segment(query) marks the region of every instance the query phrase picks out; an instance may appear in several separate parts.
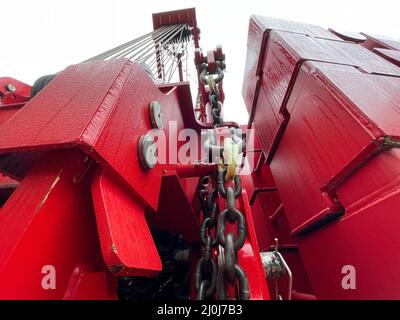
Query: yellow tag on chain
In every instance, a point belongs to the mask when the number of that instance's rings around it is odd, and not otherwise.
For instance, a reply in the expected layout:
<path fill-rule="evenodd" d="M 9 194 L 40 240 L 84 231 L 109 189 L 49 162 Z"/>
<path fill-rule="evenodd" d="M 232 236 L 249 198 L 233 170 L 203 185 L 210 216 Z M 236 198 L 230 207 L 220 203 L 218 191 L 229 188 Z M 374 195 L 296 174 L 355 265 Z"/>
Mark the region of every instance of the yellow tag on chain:
<path fill-rule="evenodd" d="M 224 141 L 224 146 L 223 157 L 224 163 L 227 167 L 226 180 L 228 182 L 232 181 L 236 173 L 237 164 L 238 160 L 239 152 L 238 144 L 235 143 L 232 138 L 225 138 Z"/>
<path fill-rule="evenodd" d="M 211 92 L 214 93 L 216 93 L 216 84 L 213 76 L 211 75 L 209 75 L 207 79 L 207 83 L 209 87 Z"/>

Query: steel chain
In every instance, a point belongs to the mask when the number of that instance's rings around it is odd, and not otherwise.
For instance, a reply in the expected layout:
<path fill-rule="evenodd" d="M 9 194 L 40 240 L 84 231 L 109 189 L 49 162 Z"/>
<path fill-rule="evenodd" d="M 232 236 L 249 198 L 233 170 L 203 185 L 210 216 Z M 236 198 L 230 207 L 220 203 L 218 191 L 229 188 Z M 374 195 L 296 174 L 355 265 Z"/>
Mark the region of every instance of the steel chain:
<path fill-rule="evenodd" d="M 221 65 L 224 64 L 220 62 L 217 62 L 216 78 L 214 78 L 212 74 L 208 74 L 207 64 L 202 64 L 202 71 L 200 75 L 200 80 L 205 84 L 207 84 L 210 90 L 209 96 L 209 100 L 211 105 L 211 112 L 213 119 L 213 125 L 214 127 L 222 125 L 223 121 L 221 114 L 222 108 L 222 104 L 219 100 L 219 94 L 218 83 L 223 79 L 224 75 Z"/>
<path fill-rule="evenodd" d="M 242 194 L 242 186 L 240 177 L 229 165 L 223 163 L 218 173 L 214 179 L 208 176 L 202 178 L 198 194 L 203 218 L 201 222 L 201 238 L 203 246 L 203 256 L 197 261 L 195 276 L 195 280 L 198 299 L 212 299 L 217 289 L 217 299 L 227 299 L 226 281 L 232 284 L 238 284 L 239 298 L 245 300 L 250 298 L 249 286 L 247 276 L 238 263 L 238 252 L 244 245 L 247 229 L 245 217 L 236 207 L 235 200 Z M 210 99 L 214 130 L 223 123 L 221 115 L 222 104 L 219 100 L 218 83 L 223 77 L 223 73 L 219 63 L 216 78 L 208 74 L 207 65 L 203 64 L 200 78 L 203 83 L 208 85 L 210 89 Z M 217 272 L 217 265 L 213 257 L 213 249 L 218 245 L 222 246 L 224 259 Z M 242 140 L 237 138 L 235 129 L 231 128 L 232 141 L 238 144 L 236 150 L 244 151 Z M 218 195 L 226 200 L 226 209 L 219 214 Z M 230 231 L 226 234 L 226 224 L 236 225 L 236 233 Z M 234 188 L 225 185 L 227 180 L 233 180 Z M 205 188 L 213 181 L 213 188 L 210 193 Z M 210 144 L 208 149 L 220 148 L 222 153 L 224 148 Z M 227 179 L 228 168 L 232 179 Z M 235 158 L 233 162 L 235 167 L 237 159 Z"/>
<path fill-rule="evenodd" d="M 216 228 L 216 217 L 219 210 L 217 200 L 218 192 L 216 188 L 209 194 L 206 188 L 209 184 L 210 177 L 206 176 L 201 179 L 201 186 L 198 191 L 198 195 L 203 216 L 203 219 L 201 225 L 200 235 L 203 246 L 203 256 L 198 261 L 196 265 L 195 276 L 195 283 L 197 294 L 197 299 L 202 300 L 211 298 L 215 291 L 217 278 L 217 267 L 212 254 L 212 250 L 217 244 L 217 240 L 215 228 Z"/>
<path fill-rule="evenodd" d="M 217 234 L 218 242 L 224 249 L 225 263 L 220 273 L 217 284 L 218 298 L 226 300 L 227 296 L 225 284 L 225 280 L 233 284 L 238 280 L 239 288 L 239 298 L 246 301 L 250 297 L 249 288 L 247 277 L 244 271 L 240 266 L 238 262 L 238 252 L 244 245 L 246 236 L 247 228 L 244 216 L 235 206 L 235 199 L 239 197 L 242 191 L 241 181 L 238 175 L 234 175 L 235 189 L 229 186 L 225 189 L 225 182 L 226 171 L 220 171 L 218 175 L 218 187 L 219 193 L 226 201 L 226 209 L 219 216 L 217 228 Z M 236 224 L 236 234 L 230 230 L 226 235 L 226 229 L 227 223 L 231 224 L 232 226 Z"/>

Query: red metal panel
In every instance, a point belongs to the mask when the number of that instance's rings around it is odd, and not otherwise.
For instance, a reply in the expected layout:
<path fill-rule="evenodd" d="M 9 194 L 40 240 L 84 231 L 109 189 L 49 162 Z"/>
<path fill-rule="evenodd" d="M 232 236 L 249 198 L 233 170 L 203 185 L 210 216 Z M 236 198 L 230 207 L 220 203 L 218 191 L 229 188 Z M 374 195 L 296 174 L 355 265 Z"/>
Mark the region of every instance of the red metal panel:
<path fill-rule="evenodd" d="M 252 218 L 254 222 L 254 226 L 260 248 L 260 250 L 265 250 L 274 241 L 275 233 L 270 227 L 268 221 L 269 217 L 281 203 L 278 192 L 257 192 L 261 188 L 273 188 L 275 185 L 270 170 L 268 166 L 262 166 L 262 172 L 256 173 L 252 175 L 241 175 L 242 184 L 244 189 L 246 189 L 253 199 L 253 203 L 250 202 L 251 208 Z M 253 195 L 256 191 L 256 195 Z"/>
<path fill-rule="evenodd" d="M 362 45 L 367 48 L 367 49 L 372 50 L 375 48 L 380 48 L 396 50 L 400 50 L 400 42 L 394 39 L 390 39 L 382 36 L 376 35 L 369 33 L 362 33 L 360 34 L 364 35 L 367 39 Z"/>
<path fill-rule="evenodd" d="M 398 182 L 391 189 L 381 194 L 364 206 L 351 210 L 338 222 L 307 236 L 299 244 L 303 260 L 308 271 L 309 276 L 318 299 L 400 299 L 400 293 L 396 284 L 400 282 L 400 275 L 398 271 L 400 263 L 400 257 L 399 253 L 400 239 L 398 233 L 400 202 L 400 189 Z M 355 268 L 355 290 L 345 290 L 342 286 L 342 280 L 344 276 L 341 269 L 348 264 Z"/>
<path fill-rule="evenodd" d="M 98 173 L 95 178 L 92 185 L 92 194 L 103 257 L 110 271 L 118 275 L 141 276 L 149 276 L 153 275 L 162 269 L 162 264 L 153 240 L 144 215 L 145 208 L 133 198 L 127 189 L 117 181 L 109 174 L 104 174 Z"/>
<path fill-rule="evenodd" d="M 400 76 L 400 68 L 379 57 L 362 47 L 353 43 L 313 38 L 302 35 L 275 31 L 271 31 L 265 51 L 264 62 L 262 67 L 263 73 L 262 83 L 257 102 L 252 111 L 254 125 L 257 129 L 261 145 L 267 154 L 267 158 L 269 162 L 289 118 L 289 113 L 286 106 L 289 96 L 294 94 L 294 84 L 298 82 L 297 86 L 300 91 L 303 79 L 297 73 L 304 61 L 322 61 L 331 63 L 355 66 L 368 73 Z"/>
<path fill-rule="evenodd" d="M 200 230 L 199 219 L 195 214 L 191 205 L 192 201 L 189 201 L 184 191 L 180 180 L 175 171 L 167 171 L 163 174 L 162 187 L 159 202 L 159 212 L 155 215 L 151 215 L 148 217 L 152 224 L 158 228 L 167 230 L 173 234 L 181 233 L 188 242 L 198 242 L 200 239 Z"/>
<path fill-rule="evenodd" d="M 353 211 L 375 201 L 375 199 L 381 197 L 397 185 L 399 180 L 400 171 L 400 167 L 399 163 L 400 159 L 400 149 L 390 149 L 371 159 L 361 167 L 358 171 L 354 172 L 352 176 L 336 188 L 336 193 L 342 204 L 347 209 L 345 210 Z"/>
<path fill-rule="evenodd" d="M 262 66 L 265 47 L 268 41 L 270 31 L 273 30 L 302 34 L 312 37 L 335 40 L 339 40 L 341 39 L 321 27 L 314 25 L 290 21 L 267 17 L 252 15 L 250 19 L 249 26 L 247 46 L 247 52 L 244 76 L 245 80 L 243 84 L 242 92 L 248 112 L 250 113 L 257 100 L 258 93 L 260 82 L 259 82 L 262 76 Z"/>
<path fill-rule="evenodd" d="M 380 38 L 377 47 L 390 49 L 365 50 L 372 43 L 370 37 L 361 45 L 355 43 L 363 39 L 340 33 L 341 38 L 352 42 L 313 36 L 306 37 L 298 30 L 287 32 L 269 30 L 252 17 L 249 29 L 248 50 L 243 91 L 244 98 L 264 153 L 277 151 L 275 155 L 268 158 L 274 179 L 270 179 L 262 167 L 253 174 L 251 179 L 244 179 L 244 186 L 255 192 L 256 186 L 267 187 L 274 180 L 279 190 L 276 201 L 282 200 L 283 206 L 273 214 L 271 193 L 260 193 L 252 205 L 252 214 L 258 225 L 262 223 L 262 216 L 266 217 L 264 226 L 256 226 L 263 249 L 270 245 L 272 235 L 279 238 L 282 252 L 302 283 L 296 283 L 296 290 L 311 294 L 314 288 L 317 298 L 339 299 L 354 298 L 396 298 L 398 294 L 393 283 L 397 281 L 397 271 L 400 260 L 395 253 L 398 243 L 395 228 L 400 200 L 398 196 L 399 178 L 400 143 L 400 75 L 396 57 L 397 42 Z M 357 269 L 357 290 L 342 289 L 342 267 L 351 264 Z M 285 253 L 288 248 L 295 250 L 296 254 L 292 256 Z M 384 233 L 386 239 L 380 240 Z"/>
<path fill-rule="evenodd" d="M 177 121 L 177 131 L 183 128 L 183 120 L 181 109 L 188 107 L 180 105 L 187 99 L 181 97 L 182 91 L 175 88 L 166 95 L 159 90 L 138 64 L 133 63 L 125 59 L 104 61 L 71 66 L 62 72 L 31 101 L 7 123 L 0 127 L 0 153 L 57 148 L 80 147 L 102 165 L 110 168 L 129 184 L 139 197 L 156 210 L 160 191 L 162 166 L 158 164 L 153 170 L 144 170 L 137 160 L 137 148 L 139 137 L 151 129 L 148 113 L 148 107 L 151 101 L 158 100 L 165 110 L 165 123 L 171 120 Z M 165 130 L 168 137 L 168 126 Z"/>
<path fill-rule="evenodd" d="M 252 215 L 246 190 L 243 190 L 240 200 L 240 206 L 242 209 L 246 219 L 248 234 L 244 246 L 238 252 L 238 259 L 239 263 L 243 268 L 248 278 L 250 293 L 250 299 L 255 300 L 268 300 L 270 299 L 265 279 L 265 273 L 262 265 L 261 258 Z"/>
<path fill-rule="evenodd" d="M 96 224 L 93 213 L 90 192 L 90 168 L 94 163 L 79 150 L 68 150 L 49 153 L 42 158 L 22 181 L 6 203 L 0 210 L 0 241 L 1 245 L 0 256 L 0 299 L 59 299 L 63 298 L 76 266 L 89 263 L 93 272 L 106 272 L 98 243 Z M 43 275 L 42 268 L 46 265 L 51 265 L 55 267 L 55 289 L 43 289 L 42 284 Z M 108 280 L 116 282 L 115 278 Z"/>
<path fill-rule="evenodd" d="M 167 26 L 177 24 L 182 24 L 186 23 L 195 28 L 197 27 L 196 15 L 195 8 L 189 8 L 187 9 L 177 10 L 165 12 L 155 13 L 152 15 L 153 19 L 153 26 L 154 30 L 155 30 L 163 26 Z"/>
<path fill-rule="evenodd" d="M 398 89 L 400 78 L 369 75 L 351 67 L 330 65 L 321 63 L 309 63 L 310 71 L 301 93 L 297 96 L 291 96 L 288 106 L 293 109 L 290 120 L 271 165 L 272 172 L 278 187 L 292 231 L 298 232 L 325 218 L 331 214 L 341 214 L 340 209 L 332 194 L 342 182 L 376 153 L 385 149 L 384 139 L 389 137 L 395 143 L 399 142 L 400 132 L 398 125 L 400 118 L 399 106 L 400 100 Z"/>
<path fill-rule="evenodd" d="M 400 78 L 396 77 L 377 76 L 364 73 L 354 68 L 342 67 L 333 69 L 328 65 L 315 63 L 313 72 L 316 78 L 320 74 L 320 82 L 324 80 L 329 81 L 329 85 L 336 87 L 338 92 L 342 92 L 349 104 L 356 109 L 350 111 L 362 124 L 369 133 L 376 138 L 384 136 L 390 136 L 394 139 L 400 136 L 400 129 L 399 124 L 400 112 L 399 108 L 400 102 L 400 93 L 398 89 L 400 84 Z M 362 118 L 367 118 L 364 122 Z"/>
<path fill-rule="evenodd" d="M 329 28 L 328 30 L 340 38 L 346 41 L 349 41 L 357 43 L 361 43 L 367 40 L 367 38 L 361 34 L 360 33 L 344 31 L 334 30 L 336 29 Z"/>
<path fill-rule="evenodd" d="M 278 47 L 283 51 L 279 54 L 287 53 L 291 56 L 286 60 L 291 61 L 295 60 L 296 62 L 308 60 L 318 61 L 355 66 L 368 73 L 400 76 L 400 69 L 388 63 L 384 60 L 377 57 L 368 50 L 359 45 L 352 43 L 307 37 L 303 35 L 275 31 L 271 31 L 269 39 L 270 49 L 266 52 L 264 68 L 263 66 L 264 73 L 267 73 L 267 66 L 273 66 L 278 64 L 271 65 L 268 61 L 274 53 L 278 53 Z"/>
<path fill-rule="evenodd" d="M 3 105 L 0 107 L 0 126 L 2 125 L 15 115 L 15 113 L 19 111 L 24 105 L 26 103 L 21 103 L 17 104 Z"/>
<path fill-rule="evenodd" d="M 117 284 L 116 277 L 106 272 L 96 272 L 88 265 L 78 265 L 74 270 L 64 296 L 62 300 L 117 300 Z"/>
<path fill-rule="evenodd" d="M 290 229 L 283 209 L 277 209 L 281 207 L 281 200 L 278 192 L 260 192 L 254 197 L 256 190 L 275 187 L 275 183 L 272 176 L 269 166 L 263 164 L 258 171 L 253 172 L 251 176 L 243 175 L 241 176 L 243 188 L 251 194 L 253 190 L 254 203 L 250 202 L 252 218 L 259 246 L 261 251 L 273 250 L 274 244 L 274 238 L 279 238 L 279 250 L 282 254 L 289 265 L 293 274 L 293 289 L 300 292 L 313 293 L 312 289 L 297 246 L 297 239 L 290 235 Z M 285 278 L 279 281 L 279 293 L 285 298 L 287 298 L 288 286 L 288 280 Z M 271 297 L 275 297 L 275 281 L 268 281 L 267 285 Z"/>
<path fill-rule="evenodd" d="M 396 65 L 400 67 L 400 51 L 396 50 L 388 49 L 376 48 L 372 50 L 375 53 L 379 55 L 383 58 Z"/>

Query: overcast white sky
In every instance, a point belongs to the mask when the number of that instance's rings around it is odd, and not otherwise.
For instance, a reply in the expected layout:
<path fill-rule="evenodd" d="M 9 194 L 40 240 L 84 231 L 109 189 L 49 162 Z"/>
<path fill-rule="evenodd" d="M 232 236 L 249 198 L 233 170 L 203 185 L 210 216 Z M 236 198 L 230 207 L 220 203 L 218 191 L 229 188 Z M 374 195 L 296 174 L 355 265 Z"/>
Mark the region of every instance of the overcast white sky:
<path fill-rule="evenodd" d="M 81 61 L 152 30 L 152 20 L 151 13 L 191 7 L 196 7 L 198 24 L 201 29 L 201 37 L 200 44 L 205 52 L 220 43 L 226 53 L 227 71 L 224 84 L 226 94 L 225 107 L 225 119 L 246 123 L 247 116 L 241 95 L 241 90 L 245 56 L 248 22 L 250 14 L 257 14 L 304 22 L 351 31 L 362 31 L 389 36 L 399 40 L 400 34 L 400 0 L 367 0 L 363 1 L 337 0 L 332 1 L 312 0 L 247 0 L 243 1 L 209 0 L 147 0 L 143 1 L 127 0 L 0 0 L 2 33 L 0 56 L 0 76 L 11 76 L 30 84 L 41 75 L 53 73 L 61 70 L 67 66 Z"/>

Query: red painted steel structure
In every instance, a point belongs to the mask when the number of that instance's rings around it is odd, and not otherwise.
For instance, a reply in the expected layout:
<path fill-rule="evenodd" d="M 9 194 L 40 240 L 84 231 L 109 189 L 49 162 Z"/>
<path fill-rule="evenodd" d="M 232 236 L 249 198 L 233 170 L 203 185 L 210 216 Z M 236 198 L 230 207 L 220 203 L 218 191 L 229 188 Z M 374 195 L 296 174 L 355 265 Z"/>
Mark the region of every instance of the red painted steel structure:
<path fill-rule="evenodd" d="M 271 233 L 281 238 L 282 250 L 295 257 L 298 262 L 292 262 L 296 291 L 314 295 L 319 299 L 348 299 L 399 298 L 397 271 L 400 263 L 396 254 L 400 239 L 397 232 L 399 203 L 399 175 L 400 71 L 396 58 L 400 43 L 381 39 L 364 34 L 364 38 L 338 32 L 328 32 L 320 27 L 255 16 L 250 19 L 247 56 L 243 94 L 250 117 L 249 126 L 254 126 L 262 151 L 262 159 L 252 181 L 258 188 L 276 186 L 277 193 L 258 194 L 253 206 L 253 216 L 257 209 L 265 215 L 265 225 L 258 230 L 260 242 L 273 240 L 261 235 Z M 342 268 L 347 265 L 353 266 L 357 276 L 356 290 L 345 290 L 342 286 Z M 296 283 L 296 278 L 303 278 L 302 284 Z M 265 207 L 267 200 L 276 204 Z"/>
<path fill-rule="evenodd" d="M 261 252 L 274 250 L 275 237 L 279 239 L 278 249 L 293 273 L 292 299 L 321 299 L 400 298 L 396 283 L 400 281 L 397 250 L 399 243 L 398 229 L 400 157 L 400 78 L 399 57 L 400 43 L 365 34 L 357 35 L 310 25 L 256 16 L 250 18 L 243 95 L 250 118 L 248 126 L 254 129 L 255 147 L 245 151 L 256 158 L 251 175 L 242 175 L 243 191 L 235 203 L 244 215 L 247 226 L 246 240 L 238 253 L 238 261 L 247 275 L 251 300 L 275 298 L 275 280 L 266 279 Z M 30 86 L 11 78 L 0 78 L 0 201 L 0 299 L 117 299 L 118 276 L 151 277 L 162 271 L 163 263 L 152 234 L 153 230 L 166 230 L 173 234 L 181 234 L 191 249 L 191 298 L 195 298 L 194 283 L 194 259 L 199 255 L 200 205 L 196 195 L 200 177 L 211 174 L 217 168 L 216 164 L 156 164 L 152 170 L 144 169 L 138 158 L 139 138 L 153 128 L 149 115 L 149 104 L 156 100 L 162 105 L 165 123 L 176 121 L 176 133 L 185 128 L 201 131 L 212 127 L 208 88 L 199 81 L 200 104 L 200 116 L 196 118 L 188 82 L 156 85 L 138 63 L 123 59 L 76 64 L 65 69 L 31 100 Z M 204 55 L 199 46 L 199 31 L 194 8 L 153 14 L 154 29 L 175 24 L 188 24 L 192 31 L 199 80 L 203 64 L 207 64 L 211 73 L 224 62 L 225 56 L 220 46 Z M 357 273 L 357 289 L 345 290 L 342 286 L 342 267 L 352 265 Z M 42 288 L 43 267 L 51 265 L 57 270 L 57 286 L 51 290 Z M 289 298 L 287 278 L 277 281 L 279 295 L 284 299 Z M 236 297 L 235 286 L 228 286 L 228 296 Z M 221 102 L 225 98 L 221 81 L 218 85 Z M 218 198 L 220 210 L 226 209 L 225 200 Z M 165 126 L 162 130 L 170 137 L 172 128 Z M 212 255 L 217 256 L 221 249 L 214 249 Z M 235 123 L 222 124 L 237 127 Z"/>

